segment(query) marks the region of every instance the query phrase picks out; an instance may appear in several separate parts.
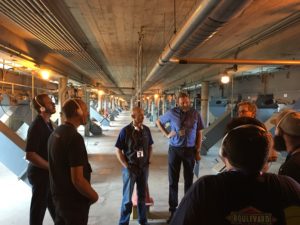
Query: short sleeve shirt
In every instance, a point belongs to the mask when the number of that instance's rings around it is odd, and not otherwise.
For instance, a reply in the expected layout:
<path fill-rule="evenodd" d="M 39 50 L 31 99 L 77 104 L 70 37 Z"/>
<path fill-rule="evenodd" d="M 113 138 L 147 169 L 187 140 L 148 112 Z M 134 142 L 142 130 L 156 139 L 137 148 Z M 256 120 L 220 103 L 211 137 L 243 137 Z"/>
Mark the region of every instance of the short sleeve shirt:
<path fill-rule="evenodd" d="M 167 112 L 159 118 L 161 123 L 165 126 L 168 122 L 170 125 L 171 131 L 175 131 L 176 135 L 170 138 L 169 144 L 172 146 L 177 147 L 194 147 L 195 145 L 196 138 L 197 134 L 197 132 L 203 129 L 204 127 L 200 114 L 195 110 L 191 108 L 189 111 L 185 112 L 181 111 L 179 107 L 175 107 Z M 185 131 L 185 136 L 180 136 L 178 132 L 182 129 L 186 130 Z"/>
<path fill-rule="evenodd" d="M 149 156 L 148 152 L 146 152 L 145 157 L 147 157 L 142 159 L 143 162 L 139 161 L 141 160 L 136 158 L 136 151 L 137 150 L 135 144 L 128 144 L 133 141 L 134 136 L 140 136 L 140 142 L 138 147 L 143 147 L 144 151 L 149 151 L 148 150 L 149 148 L 153 143 L 153 141 L 152 136 L 150 130 L 147 126 L 143 125 L 143 129 L 140 131 L 136 131 L 131 123 L 127 126 L 121 129 L 120 133 L 116 142 L 115 146 L 123 151 L 125 156 L 129 163 L 137 164 L 141 164 L 143 165 L 149 161 Z M 139 142 L 138 140 L 137 143 Z M 148 143 L 143 143 L 146 142 Z"/>
<path fill-rule="evenodd" d="M 170 225 L 196 225 L 201 224 L 220 225 L 232 225 L 237 224 L 241 225 L 256 224 L 268 224 L 279 225 L 286 224 L 285 217 L 285 210 L 292 206 L 300 206 L 300 187 L 298 183 L 286 176 L 278 176 L 274 174 L 264 174 L 253 177 L 237 171 L 231 171 L 213 175 L 205 176 L 196 181 L 186 194 L 181 202 Z"/>
<path fill-rule="evenodd" d="M 74 186 L 71 180 L 71 167 L 83 166 L 83 175 L 86 180 L 90 182 L 91 167 L 88 161 L 88 157 L 83 138 L 72 125 L 64 124 L 55 129 L 55 130 L 49 138 L 48 144 L 49 152 L 50 183 L 50 186 L 53 194 L 56 198 L 71 199 L 75 199 L 85 201 L 87 201 L 87 198 L 79 193 L 77 189 Z"/>
<path fill-rule="evenodd" d="M 27 152 L 34 152 L 38 154 L 40 156 L 47 161 L 48 161 L 48 157 L 47 144 L 48 139 L 53 130 L 53 128 L 51 123 L 46 123 L 42 117 L 42 116 L 38 115 L 29 127 L 27 135 L 27 140 L 25 150 Z M 37 167 L 30 163 L 28 169 L 28 175 L 32 174 L 33 173 L 48 173 L 47 171 L 38 167 Z"/>

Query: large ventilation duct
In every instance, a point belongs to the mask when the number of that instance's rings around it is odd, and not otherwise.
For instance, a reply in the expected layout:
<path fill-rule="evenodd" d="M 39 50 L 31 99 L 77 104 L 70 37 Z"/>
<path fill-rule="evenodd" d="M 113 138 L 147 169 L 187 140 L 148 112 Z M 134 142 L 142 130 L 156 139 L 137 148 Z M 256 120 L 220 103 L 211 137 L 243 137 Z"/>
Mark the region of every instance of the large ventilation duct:
<path fill-rule="evenodd" d="M 193 49 L 203 43 L 209 39 L 227 22 L 234 17 L 238 15 L 253 1 L 251 0 L 207 0 L 203 0 L 195 11 L 183 26 L 181 29 L 166 46 L 165 49 L 160 56 L 157 62 L 148 75 L 143 86 L 143 90 L 147 90 L 149 88 L 156 82 L 164 77 L 163 70 L 167 67 L 166 65 L 171 57 L 183 57 Z"/>

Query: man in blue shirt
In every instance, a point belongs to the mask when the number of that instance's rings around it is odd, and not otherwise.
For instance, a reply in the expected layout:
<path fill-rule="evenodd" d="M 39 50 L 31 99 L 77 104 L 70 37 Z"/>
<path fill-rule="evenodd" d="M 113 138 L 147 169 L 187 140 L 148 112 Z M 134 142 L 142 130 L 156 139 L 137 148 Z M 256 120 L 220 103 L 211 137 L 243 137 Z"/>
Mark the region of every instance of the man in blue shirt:
<path fill-rule="evenodd" d="M 138 203 L 137 207 L 138 211 L 138 219 L 140 224 L 143 225 L 147 224 L 146 211 L 146 206 L 145 202 L 149 165 L 152 153 L 152 148 L 153 140 L 149 128 L 143 124 L 144 112 L 140 107 L 134 107 L 131 116 L 133 120 L 130 124 L 124 127 L 120 132 L 119 136 L 115 145 L 117 158 L 123 167 L 122 169 L 123 181 L 123 195 L 119 225 L 129 225 L 130 215 L 132 211 L 132 195 L 135 182 L 137 186 Z"/>
<path fill-rule="evenodd" d="M 185 93 L 179 93 L 178 100 L 178 106 L 168 111 L 157 120 L 156 123 L 158 127 L 169 140 L 168 163 L 169 187 L 169 210 L 171 213 L 170 217 L 167 222 L 170 222 L 178 204 L 178 185 L 180 173 L 181 163 L 183 163 L 184 171 L 184 189 L 185 194 L 193 183 L 193 171 L 195 160 L 200 160 L 200 153 L 202 134 L 203 124 L 200 115 L 197 111 L 190 107 L 190 101 L 189 96 Z M 170 132 L 168 132 L 165 126 L 168 122 L 170 125 Z"/>

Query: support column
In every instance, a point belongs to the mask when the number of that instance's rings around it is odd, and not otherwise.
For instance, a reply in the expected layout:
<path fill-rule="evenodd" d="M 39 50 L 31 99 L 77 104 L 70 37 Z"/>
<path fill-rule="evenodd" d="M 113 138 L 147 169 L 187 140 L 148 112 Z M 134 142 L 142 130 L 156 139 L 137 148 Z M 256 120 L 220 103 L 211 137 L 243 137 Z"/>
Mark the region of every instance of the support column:
<path fill-rule="evenodd" d="M 130 110 L 131 112 L 134 106 L 134 97 L 131 97 L 130 104 Z"/>
<path fill-rule="evenodd" d="M 106 113 L 107 111 L 107 97 L 105 96 L 103 100 L 103 108 Z"/>
<path fill-rule="evenodd" d="M 115 97 L 111 97 L 111 108 L 113 112 L 115 109 Z"/>
<path fill-rule="evenodd" d="M 209 93 L 209 82 L 207 81 L 203 81 L 201 85 L 201 116 L 205 127 L 209 126 L 208 125 L 209 119 L 209 109 L 208 105 Z"/>
<path fill-rule="evenodd" d="M 153 99 L 151 103 L 151 116 L 150 121 L 153 122 L 154 122 L 155 112 L 155 99 Z"/>
<path fill-rule="evenodd" d="M 86 104 L 88 112 L 90 111 L 90 94 L 87 90 L 87 88 L 88 87 L 84 86 L 82 92 L 83 90 L 83 96 L 84 94 L 83 100 Z M 87 137 L 91 136 L 90 135 L 89 129 L 90 127 L 90 119 L 89 117 L 86 126 L 85 124 L 84 131 L 84 135 Z"/>
<path fill-rule="evenodd" d="M 102 107 L 102 97 L 103 93 L 100 89 L 98 92 L 98 105 L 97 110 L 100 114 L 101 113 Z"/>
<path fill-rule="evenodd" d="M 164 94 L 162 97 L 162 116 L 166 111 L 166 97 Z"/>
<path fill-rule="evenodd" d="M 67 99 L 66 98 L 67 85 L 68 79 L 67 77 L 66 77 L 61 77 L 60 79 L 59 77 L 58 96 L 58 107 L 61 112 L 63 104 Z M 59 124 L 61 124 L 63 122 L 61 116 L 59 118 Z"/>

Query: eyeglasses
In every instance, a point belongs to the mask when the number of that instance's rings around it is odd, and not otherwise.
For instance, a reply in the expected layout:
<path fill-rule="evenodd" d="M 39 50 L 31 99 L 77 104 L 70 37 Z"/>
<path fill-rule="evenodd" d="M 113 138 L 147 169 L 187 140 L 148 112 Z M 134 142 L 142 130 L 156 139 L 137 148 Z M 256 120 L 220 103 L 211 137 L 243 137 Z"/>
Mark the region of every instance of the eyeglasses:
<path fill-rule="evenodd" d="M 247 110 L 242 110 L 237 112 L 240 114 L 243 114 L 251 111 Z"/>

